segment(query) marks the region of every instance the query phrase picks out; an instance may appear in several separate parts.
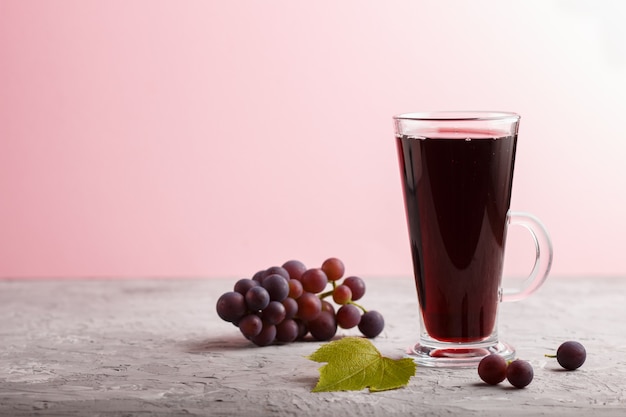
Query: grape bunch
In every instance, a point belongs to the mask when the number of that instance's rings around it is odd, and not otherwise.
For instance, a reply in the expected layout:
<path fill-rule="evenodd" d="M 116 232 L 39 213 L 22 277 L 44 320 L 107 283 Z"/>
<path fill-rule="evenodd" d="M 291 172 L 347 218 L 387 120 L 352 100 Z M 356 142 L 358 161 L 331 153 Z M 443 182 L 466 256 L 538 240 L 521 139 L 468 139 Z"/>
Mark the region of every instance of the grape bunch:
<path fill-rule="evenodd" d="M 361 299 L 365 293 L 366 288 L 364 280 L 357 276 L 348 276 L 340 282 L 345 272 L 345 266 L 339 258 L 329 258 L 324 261 L 320 268 L 308 268 L 299 260 L 289 260 L 281 266 L 273 266 L 257 272 L 252 278 L 241 278 L 235 284 L 233 290 L 222 294 L 217 302 L 216 309 L 220 318 L 237 326 L 244 336 L 258 346 L 265 346 L 274 343 L 288 343 L 304 339 L 309 333 L 314 340 L 325 341 L 335 336 L 338 327 L 349 329 L 357 327 L 364 336 L 371 338 L 378 336 L 384 328 L 384 317 L 375 310 L 368 310 L 354 302 Z M 338 306 L 337 310 L 329 298 Z"/>

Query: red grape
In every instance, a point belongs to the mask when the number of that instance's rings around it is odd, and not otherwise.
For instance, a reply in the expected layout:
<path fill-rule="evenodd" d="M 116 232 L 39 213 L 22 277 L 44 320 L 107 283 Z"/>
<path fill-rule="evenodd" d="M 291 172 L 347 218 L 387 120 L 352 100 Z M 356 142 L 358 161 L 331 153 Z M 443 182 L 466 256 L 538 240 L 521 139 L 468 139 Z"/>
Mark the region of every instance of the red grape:
<path fill-rule="evenodd" d="M 255 314 L 250 314 L 245 316 L 239 321 L 238 325 L 241 332 L 246 338 L 251 338 L 258 335 L 261 331 L 263 326 L 262 319 Z"/>
<path fill-rule="evenodd" d="M 287 319 L 276 325 L 276 340 L 283 343 L 290 343 L 296 340 L 299 334 L 299 327 L 297 322 L 291 319 Z"/>
<path fill-rule="evenodd" d="M 282 265 L 283 268 L 288 271 L 289 276 L 291 279 L 300 280 L 302 275 L 307 269 L 305 265 L 301 262 L 297 260 L 289 260 Z"/>
<path fill-rule="evenodd" d="M 270 296 L 267 290 L 260 286 L 256 286 L 251 288 L 246 292 L 245 296 L 245 300 L 249 310 L 254 311 L 262 310 L 269 304 L 270 300 Z"/>
<path fill-rule="evenodd" d="M 275 339 L 277 330 L 275 325 L 271 325 L 266 323 L 263 323 L 262 329 L 260 333 L 250 339 L 253 343 L 259 346 L 266 346 L 271 344 Z"/>
<path fill-rule="evenodd" d="M 337 325 L 336 320 L 334 315 L 326 311 L 319 314 L 316 318 L 308 323 L 308 327 L 311 334 L 316 340 L 323 341 L 330 340 L 336 333 L 337 329 Z"/>
<path fill-rule="evenodd" d="M 352 301 L 356 301 L 362 298 L 365 293 L 366 289 L 365 283 L 362 278 L 354 276 L 350 276 L 343 281 L 343 285 L 347 286 L 351 289 L 352 293 Z"/>
<path fill-rule="evenodd" d="M 336 319 L 338 324 L 340 328 L 348 329 L 352 328 L 358 325 L 361 319 L 361 311 L 357 307 L 352 304 L 347 304 L 340 307 L 336 315 Z"/>
<path fill-rule="evenodd" d="M 273 274 L 265 277 L 260 285 L 267 290 L 272 301 L 281 301 L 288 297 L 290 291 L 290 287 L 287 279 L 282 276 L 278 274 Z"/>
<path fill-rule="evenodd" d="M 289 297 L 282 301 L 282 303 L 286 312 L 285 319 L 291 319 L 295 317 L 298 311 L 298 306 L 297 301 L 293 298 Z"/>
<path fill-rule="evenodd" d="M 322 300 L 322 311 L 327 311 L 333 314 L 335 314 L 335 307 L 329 302 L 325 300 Z"/>
<path fill-rule="evenodd" d="M 305 291 L 313 293 L 319 293 L 323 291 L 328 283 L 328 279 L 325 273 L 321 269 L 317 268 L 312 268 L 304 272 L 301 278 L 302 285 L 304 290 Z"/>
<path fill-rule="evenodd" d="M 378 312 L 374 310 L 370 310 L 362 315 L 358 327 L 362 334 L 368 338 L 373 338 L 379 335 L 382 331 L 384 327 L 384 320 L 382 315 Z"/>
<path fill-rule="evenodd" d="M 299 280 L 295 279 L 290 279 L 288 283 L 289 285 L 289 297 L 296 299 L 301 296 L 303 292 L 303 288 L 301 283 Z"/>
<path fill-rule="evenodd" d="M 340 259 L 336 258 L 329 258 L 324 261 L 321 268 L 327 276 L 328 280 L 333 281 L 340 279 L 343 275 L 345 271 L 345 267 L 343 263 Z"/>
<path fill-rule="evenodd" d="M 306 292 L 301 295 L 297 300 L 298 308 L 298 312 L 297 317 L 298 317 L 305 321 L 309 321 L 314 319 L 321 313 L 322 309 L 322 301 L 313 293 Z"/>
<path fill-rule="evenodd" d="M 574 370 L 582 366 L 586 359 L 586 351 L 584 347 L 581 343 L 574 341 L 567 341 L 562 343 L 557 350 L 556 357 L 559 364 L 564 368 L 568 370 Z"/>
<path fill-rule="evenodd" d="M 478 369 L 478 374 L 481 379 L 488 384 L 493 385 L 498 384 L 506 379 L 507 367 L 507 362 L 503 357 L 496 354 L 491 354 L 486 356 L 479 362 Z"/>
<path fill-rule="evenodd" d="M 516 360 L 508 364 L 506 371 L 506 378 L 511 384 L 517 388 L 523 388 L 527 386 L 532 380 L 534 376 L 534 372 L 532 367 L 530 363 L 526 361 L 520 360 Z"/>
<path fill-rule="evenodd" d="M 271 301 L 266 308 L 261 311 L 261 318 L 264 323 L 275 325 L 281 322 L 285 319 L 286 315 L 286 310 L 284 306 L 281 302 L 277 301 Z"/>
<path fill-rule="evenodd" d="M 267 277 L 271 275 L 277 274 L 280 275 L 286 279 L 290 279 L 290 276 L 288 272 L 285 268 L 278 266 L 272 266 L 266 270 L 261 280 L 261 283 Z"/>
<path fill-rule="evenodd" d="M 350 288 L 346 285 L 338 285 L 333 292 L 333 300 L 338 304 L 343 305 L 351 301 L 352 296 L 352 292 Z"/>
<path fill-rule="evenodd" d="M 243 295 L 251 288 L 259 285 L 259 282 L 252 279 L 244 278 L 237 281 L 234 286 L 234 291 L 239 293 Z"/>
<path fill-rule="evenodd" d="M 298 335 L 296 340 L 303 340 L 308 333 L 308 328 L 306 324 L 306 323 L 299 319 L 298 319 L 293 320 L 297 323 L 298 327 Z"/>
<path fill-rule="evenodd" d="M 216 310 L 219 316 L 224 320 L 230 322 L 235 322 L 237 321 L 246 314 L 246 303 L 243 295 L 237 292 L 234 291 L 223 294 L 217 301 Z"/>
<path fill-rule="evenodd" d="M 259 282 L 259 284 L 266 272 L 266 270 L 260 270 L 254 274 L 252 278 L 252 280 Z"/>

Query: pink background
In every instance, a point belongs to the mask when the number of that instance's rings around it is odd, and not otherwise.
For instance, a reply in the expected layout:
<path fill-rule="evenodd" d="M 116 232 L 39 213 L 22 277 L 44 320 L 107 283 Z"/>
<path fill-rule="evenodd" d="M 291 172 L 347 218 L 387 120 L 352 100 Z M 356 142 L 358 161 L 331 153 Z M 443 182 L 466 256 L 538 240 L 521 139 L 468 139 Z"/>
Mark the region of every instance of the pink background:
<path fill-rule="evenodd" d="M 422 110 L 453 109 L 510 110 L 522 114 L 512 208 L 536 213 L 550 229 L 555 249 L 553 275 L 626 275 L 626 188 L 625 137 L 626 85 L 625 2 L 563 1 L 327 1 L 305 2 L 283 1 L 0 1 L 0 277 L 18 277 L 249 276 L 257 270 L 295 257 L 314 267 L 331 255 L 343 258 L 350 274 L 377 276 L 412 274 L 391 119 L 393 114 Z M 522 231 L 510 231 L 507 274 L 523 274 L 530 269 L 531 243 Z"/>

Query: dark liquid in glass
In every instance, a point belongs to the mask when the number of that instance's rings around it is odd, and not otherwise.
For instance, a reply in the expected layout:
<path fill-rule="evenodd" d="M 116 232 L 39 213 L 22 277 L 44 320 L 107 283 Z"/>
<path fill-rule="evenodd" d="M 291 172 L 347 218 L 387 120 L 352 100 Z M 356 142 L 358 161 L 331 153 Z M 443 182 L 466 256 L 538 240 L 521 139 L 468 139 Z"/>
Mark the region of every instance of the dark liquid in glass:
<path fill-rule="evenodd" d="M 516 142 L 516 136 L 494 137 L 486 133 L 473 133 L 464 135 L 442 133 L 439 137 L 398 137 L 397 141 L 415 278 L 421 312 L 427 333 L 434 339 L 449 342 L 475 342 L 488 338 L 494 330 L 498 305 L 506 235 L 507 214 L 510 204 Z"/>

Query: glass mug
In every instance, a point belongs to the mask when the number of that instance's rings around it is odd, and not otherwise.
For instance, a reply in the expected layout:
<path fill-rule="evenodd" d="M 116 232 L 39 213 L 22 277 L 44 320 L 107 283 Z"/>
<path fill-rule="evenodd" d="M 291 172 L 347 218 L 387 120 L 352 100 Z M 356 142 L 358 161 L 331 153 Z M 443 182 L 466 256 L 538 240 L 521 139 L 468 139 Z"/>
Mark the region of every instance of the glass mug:
<path fill-rule="evenodd" d="M 530 214 L 510 211 L 511 194 L 518 129 L 520 116 L 512 112 L 441 112 L 411 113 L 394 116 L 395 132 L 420 316 L 420 341 L 406 353 L 423 366 L 474 366 L 487 354 L 496 353 L 508 360 L 515 357 L 514 348 L 498 339 L 497 326 L 499 302 L 521 300 L 537 290 L 547 278 L 552 262 L 552 247 L 549 235 L 539 220 Z M 530 275 L 518 289 L 503 289 L 501 285 L 508 224 L 523 226 L 532 234 L 536 251 L 535 263 Z"/>

